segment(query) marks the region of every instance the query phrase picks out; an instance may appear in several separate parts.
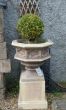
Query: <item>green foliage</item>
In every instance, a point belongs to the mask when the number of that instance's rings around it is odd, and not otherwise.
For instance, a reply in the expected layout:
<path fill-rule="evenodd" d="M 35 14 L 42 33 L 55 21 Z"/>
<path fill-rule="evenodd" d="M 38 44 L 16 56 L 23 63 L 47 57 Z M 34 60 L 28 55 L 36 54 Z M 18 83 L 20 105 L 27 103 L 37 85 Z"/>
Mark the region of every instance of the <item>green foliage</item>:
<path fill-rule="evenodd" d="M 17 78 L 14 76 L 10 75 L 6 75 L 5 78 L 5 83 L 6 91 L 6 95 L 9 95 L 14 96 L 18 94 L 19 90 L 19 78 Z"/>
<path fill-rule="evenodd" d="M 66 88 L 66 81 L 61 81 L 63 82 L 59 82 L 59 85 L 64 88 Z"/>
<path fill-rule="evenodd" d="M 19 19 L 17 23 L 17 29 L 21 36 L 21 38 L 29 41 L 34 41 L 34 40 L 39 38 L 41 36 L 44 31 L 44 25 L 41 19 L 39 19 L 41 18 L 34 14 L 26 14 L 20 18 Z"/>
<path fill-rule="evenodd" d="M 61 98 L 62 97 L 62 93 L 57 91 L 54 91 L 53 94 L 54 98 L 55 97 Z"/>

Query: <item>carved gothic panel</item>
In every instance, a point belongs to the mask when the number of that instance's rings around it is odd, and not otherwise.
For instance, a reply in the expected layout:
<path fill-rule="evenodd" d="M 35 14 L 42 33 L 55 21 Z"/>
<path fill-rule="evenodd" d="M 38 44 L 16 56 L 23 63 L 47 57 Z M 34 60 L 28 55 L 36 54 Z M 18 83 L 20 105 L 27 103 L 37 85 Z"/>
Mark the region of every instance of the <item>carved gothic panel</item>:
<path fill-rule="evenodd" d="M 16 57 L 23 58 L 21 59 L 26 58 L 27 58 L 27 51 L 26 50 L 21 48 L 17 48 L 16 51 Z"/>
<path fill-rule="evenodd" d="M 28 51 L 28 59 L 37 59 L 41 58 L 41 50 L 35 49 L 31 49 L 29 50 Z"/>

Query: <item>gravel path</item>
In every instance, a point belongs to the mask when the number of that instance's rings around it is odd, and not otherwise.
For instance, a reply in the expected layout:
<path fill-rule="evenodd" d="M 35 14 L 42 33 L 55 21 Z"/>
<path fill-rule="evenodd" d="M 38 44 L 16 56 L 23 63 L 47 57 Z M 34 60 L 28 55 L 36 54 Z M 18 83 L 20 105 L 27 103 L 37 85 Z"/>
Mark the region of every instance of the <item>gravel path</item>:
<path fill-rule="evenodd" d="M 17 103 L 17 99 L 19 98 L 16 97 L 12 98 L 14 97 L 10 98 L 9 97 L 5 99 L 0 101 L 0 110 L 18 110 Z"/>
<path fill-rule="evenodd" d="M 17 101 L 18 103 L 18 97 L 7 97 L 6 99 L 0 100 L 0 110 L 18 110 Z M 52 110 L 50 108 L 47 110 Z M 31 110 L 32 110 L 32 109 L 31 108 Z"/>

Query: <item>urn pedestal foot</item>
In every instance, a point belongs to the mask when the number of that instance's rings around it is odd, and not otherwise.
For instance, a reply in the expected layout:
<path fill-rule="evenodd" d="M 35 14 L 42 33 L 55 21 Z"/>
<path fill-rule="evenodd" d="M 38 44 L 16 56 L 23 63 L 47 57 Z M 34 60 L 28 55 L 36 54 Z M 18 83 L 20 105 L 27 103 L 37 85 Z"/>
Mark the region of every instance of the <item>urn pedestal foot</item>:
<path fill-rule="evenodd" d="M 37 74 L 35 69 L 31 70 L 27 70 L 29 69 L 25 70 L 26 71 L 22 72 L 20 79 L 20 87 L 19 96 L 18 105 L 18 109 L 20 110 L 25 109 L 23 110 L 29 109 L 27 110 L 36 109 L 38 110 L 39 109 L 47 110 L 47 104 L 48 106 L 47 101 L 45 97 L 45 83 L 44 76 L 38 76 L 38 74 Z"/>

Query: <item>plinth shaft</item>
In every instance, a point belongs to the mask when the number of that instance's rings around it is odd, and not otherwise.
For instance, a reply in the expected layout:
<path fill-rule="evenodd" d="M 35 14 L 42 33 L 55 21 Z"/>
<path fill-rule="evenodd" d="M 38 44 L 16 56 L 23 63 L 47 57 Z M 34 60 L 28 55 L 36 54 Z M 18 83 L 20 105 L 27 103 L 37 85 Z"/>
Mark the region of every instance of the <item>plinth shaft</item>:
<path fill-rule="evenodd" d="M 45 97 L 45 81 L 43 76 L 38 76 L 37 71 L 36 73 L 36 69 L 31 70 L 33 69 L 29 70 L 31 69 L 26 69 L 25 71 L 21 73 L 20 80 L 20 89 L 19 94 L 18 107 L 20 110 L 25 109 L 23 110 L 30 109 L 45 109 L 46 110 L 47 108 L 47 101 Z"/>

